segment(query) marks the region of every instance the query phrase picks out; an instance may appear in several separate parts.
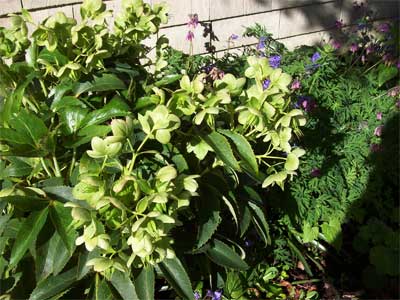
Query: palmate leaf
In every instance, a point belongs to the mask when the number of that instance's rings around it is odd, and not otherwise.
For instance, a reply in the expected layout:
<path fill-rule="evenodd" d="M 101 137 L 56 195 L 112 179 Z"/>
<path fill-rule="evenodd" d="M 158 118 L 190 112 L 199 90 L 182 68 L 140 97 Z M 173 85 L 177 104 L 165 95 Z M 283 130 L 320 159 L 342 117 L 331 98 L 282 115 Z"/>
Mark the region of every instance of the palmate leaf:
<path fill-rule="evenodd" d="M 10 269 L 16 266 L 20 260 L 21 260 L 25 253 L 35 240 L 42 228 L 46 221 L 48 212 L 48 207 L 40 211 L 36 211 L 31 213 L 25 220 L 22 224 L 20 228 L 13 246 L 10 259 L 9 268 Z"/>
<path fill-rule="evenodd" d="M 188 275 L 182 264 L 179 259 L 176 257 L 172 259 L 165 259 L 158 265 L 160 268 L 164 276 L 169 283 L 174 289 L 181 298 L 186 299 L 194 299 L 191 283 Z"/>

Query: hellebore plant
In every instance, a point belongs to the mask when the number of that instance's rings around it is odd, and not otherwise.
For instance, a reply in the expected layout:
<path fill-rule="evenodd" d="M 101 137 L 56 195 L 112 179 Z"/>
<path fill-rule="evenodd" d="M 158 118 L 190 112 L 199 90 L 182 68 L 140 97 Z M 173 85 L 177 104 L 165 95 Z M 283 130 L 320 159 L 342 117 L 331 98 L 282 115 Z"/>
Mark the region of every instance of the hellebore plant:
<path fill-rule="evenodd" d="M 194 299 L 185 257 L 192 255 L 230 269 L 246 270 L 249 266 L 231 247 L 231 237 L 220 239 L 219 228 L 226 224 L 232 226 L 231 220 L 221 218 L 220 213 L 224 205 L 234 208 L 244 192 L 254 196 L 275 183 L 283 189 L 286 181 L 296 174 L 303 151 L 292 143 L 294 136 L 306 122 L 301 109 L 290 109 L 289 88 L 292 78 L 277 67 L 272 69 L 267 58 L 249 57 L 244 77 L 218 73 L 212 81 L 205 80 L 210 74 L 201 73 L 192 78 L 186 75 L 163 73 L 168 63 L 164 60 L 166 40 L 163 36 L 156 41 L 156 58 L 152 61 L 147 55 L 150 50 L 140 42 L 156 33 L 161 23 L 167 22 L 167 9 L 161 5 L 151 6 L 139 0 L 123 0 L 123 10 L 115 19 L 113 31 L 106 20 L 112 15 L 101 0 L 84 0 L 81 9 L 81 24 L 59 12 L 35 27 L 31 38 L 27 36 L 26 24 L 33 22 L 27 10 L 14 17 L 12 29 L 0 29 L 0 115 L 0 194 L 1 216 L 0 288 L 2 293 L 13 298 L 46 299 L 65 296 L 74 298 L 111 297 L 127 299 L 155 297 L 156 275 L 166 280 L 180 298 Z M 245 209 L 266 245 L 271 243 L 262 201 L 255 203 L 244 197 L 236 209 L 229 209 L 238 227 Z M 196 27 L 199 21 L 193 15 L 189 26 Z M 222 293 L 216 290 L 210 298 L 221 299 Z M 250 228 L 249 224 L 240 230 L 244 233 Z"/>

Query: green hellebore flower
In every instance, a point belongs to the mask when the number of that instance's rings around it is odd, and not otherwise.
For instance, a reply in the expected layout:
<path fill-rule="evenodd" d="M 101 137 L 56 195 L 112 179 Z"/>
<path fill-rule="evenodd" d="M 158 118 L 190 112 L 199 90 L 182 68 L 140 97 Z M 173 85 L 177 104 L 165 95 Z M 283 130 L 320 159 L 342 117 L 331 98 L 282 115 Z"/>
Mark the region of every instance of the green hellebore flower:
<path fill-rule="evenodd" d="M 93 139 L 92 137 L 91 145 L 93 150 L 88 150 L 87 153 L 90 157 L 95 158 L 113 157 L 114 156 L 118 154 L 122 147 L 122 144 L 119 142 L 115 142 L 115 140 L 112 136 L 108 139 L 102 139 L 98 137 L 94 137 Z"/>

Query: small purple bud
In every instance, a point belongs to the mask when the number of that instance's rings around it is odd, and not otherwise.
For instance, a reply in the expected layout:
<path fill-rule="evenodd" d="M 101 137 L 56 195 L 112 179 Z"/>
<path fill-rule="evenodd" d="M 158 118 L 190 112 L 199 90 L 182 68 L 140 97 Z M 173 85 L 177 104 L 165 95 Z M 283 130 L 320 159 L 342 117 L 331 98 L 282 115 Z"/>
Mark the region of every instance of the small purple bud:
<path fill-rule="evenodd" d="M 335 26 L 337 29 L 341 29 L 344 25 L 342 18 L 341 20 L 336 20 L 335 22 Z"/>
<path fill-rule="evenodd" d="M 263 90 L 265 90 L 269 88 L 271 81 L 269 79 L 265 79 L 262 84 Z"/>
<path fill-rule="evenodd" d="M 265 45 L 266 37 L 260 37 L 259 40 L 259 42 L 257 46 L 257 50 L 260 50 L 265 48 Z"/>
<path fill-rule="evenodd" d="M 351 43 L 350 50 L 353 54 L 354 53 L 358 50 L 358 45 L 354 43 L 352 45 Z"/>
<path fill-rule="evenodd" d="M 374 52 L 374 47 L 372 44 L 370 47 L 369 45 L 366 49 L 366 53 L 367 55 Z"/>
<path fill-rule="evenodd" d="M 378 31 L 382 32 L 386 32 L 385 33 L 390 31 L 390 27 L 388 23 L 382 23 L 378 25 Z"/>
<path fill-rule="evenodd" d="M 321 170 L 318 168 L 313 168 L 311 172 L 310 173 L 311 176 L 314 177 L 321 177 L 322 173 L 321 175 Z"/>
<path fill-rule="evenodd" d="M 337 50 L 341 48 L 341 43 L 335 40 L 333 40 L 332 43 L 333 48 Z"/>
<path fill-rule="evenodd" d="M 186 36 L 186 40 L 191 42 L 194 38 L 194 33 L 192 31 L 188 31 L 188 32 Z"/>
<path fill-rule="evenodd" d="M 382 112 L 378 112 L 376 115 L 377 120 L 382 120 Z"/>
<path fill-rule="evenodd" d="M 229 39 L 232 40 L 236 40 L 240 37 L 238 35 L 234 34 L 232 34 Z"/>
<path fill-rule="evenodd" d="M 198 25 L 199 24 L 198 15 L 196 14 L 189 14 L 189 22 L 187 24 L 188 27 L 191 28 L 195 29 Z"/>
<path fill-rule="evenodd" d="M 370 145 L 370 149 L 371 151 L 377 153 L 375 152 L 380 152 L 382 150 L 381 145 L 374 143 Z"/>

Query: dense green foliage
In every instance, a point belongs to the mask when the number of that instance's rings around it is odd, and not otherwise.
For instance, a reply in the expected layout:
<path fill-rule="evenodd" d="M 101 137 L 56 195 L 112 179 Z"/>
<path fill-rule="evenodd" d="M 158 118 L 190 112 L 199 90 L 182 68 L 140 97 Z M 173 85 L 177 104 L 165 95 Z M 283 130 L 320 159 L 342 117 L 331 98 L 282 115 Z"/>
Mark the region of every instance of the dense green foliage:
<path fill-rule="evenodd" d="M 106 19 L 112 15 L 100 0 L 86 0 L 81 7 L 81 24 L 59 12 L 38 25 L 34 24 L 28 12 L 12 17 L 13 25 L 10 29 L 1 28 L 1 97 L 0 152 L 1 258 L 0 263 L 1 293 L 7 298 L 51 299 L 64 298 L 136 298 L 153 299 L 165 280 L 169 283 L 168 292 L 186 299 L 194 298 L 192 281 L 203 280 L 215 269 L 227 270 L 248 270 L 239 238 L 254 227 L 266 246 L 271 243 L 268 225 L 259 193 L 268 186 L 279 185 L 283 190 L 285 181 L 294 176 L 304 151 L 290 142 L 306 122 L 302 111 L 291 107 L 287 96 L 292 78 L 280 69 L 270 67 L 267 58 L 248 56 L 246 69 L 237 76 L 227 73 L 222 77 L 211 78 L 205 73 L 189 76 L 171 72 L 165 59 L 167 40 L 161 36 L 156 43 L 155 59 L 146 58 L 150 49 L 140 44 L 144 39 L 157 32 L 159 25 L 167 19 L 165 6 L 144 4 L 141 0 L 123 1 L 123 12 L 115 17 L 114 27 L 111 31 Z M 189 267 L 186 257 L 202 264 L 202 272 L 186 272 Z M 29 37 L 27 23 L 34 25 L 33 33 Z"/>

